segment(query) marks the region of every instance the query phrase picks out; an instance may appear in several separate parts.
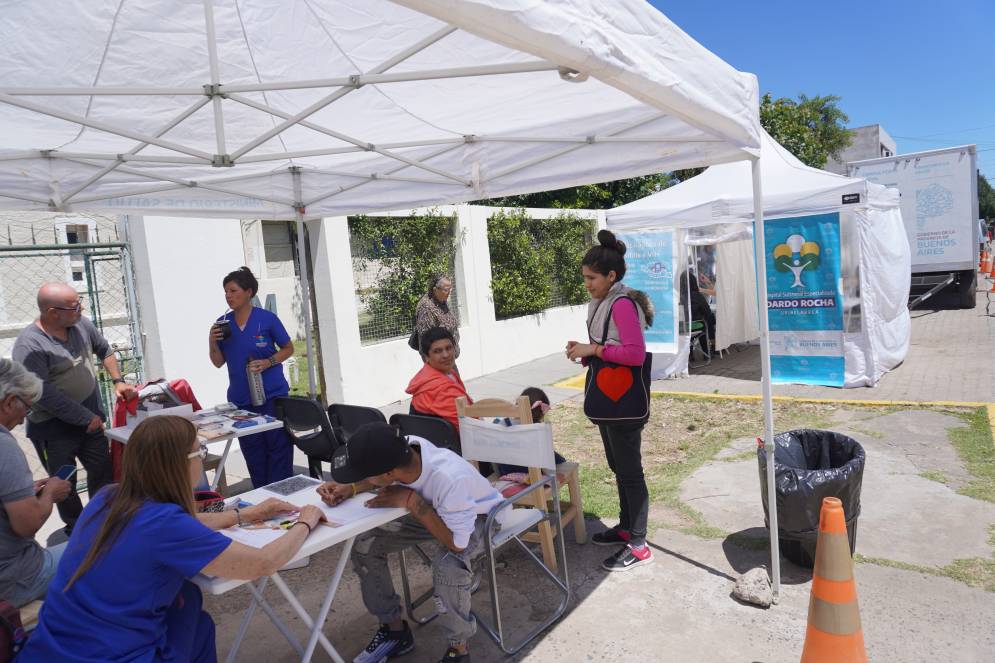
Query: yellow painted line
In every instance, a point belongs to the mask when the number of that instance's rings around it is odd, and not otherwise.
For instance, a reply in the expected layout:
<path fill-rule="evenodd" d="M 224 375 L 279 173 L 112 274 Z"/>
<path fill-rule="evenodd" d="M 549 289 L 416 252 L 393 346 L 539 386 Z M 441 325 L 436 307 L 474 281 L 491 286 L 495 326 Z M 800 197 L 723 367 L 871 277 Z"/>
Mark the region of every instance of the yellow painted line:
<path fill-rule="evenodd" d="M 583 372 L 554 384 L 553 386 L 557 388 L 572 389 L 583 390 L 586 376 L 586 368 Z"/>

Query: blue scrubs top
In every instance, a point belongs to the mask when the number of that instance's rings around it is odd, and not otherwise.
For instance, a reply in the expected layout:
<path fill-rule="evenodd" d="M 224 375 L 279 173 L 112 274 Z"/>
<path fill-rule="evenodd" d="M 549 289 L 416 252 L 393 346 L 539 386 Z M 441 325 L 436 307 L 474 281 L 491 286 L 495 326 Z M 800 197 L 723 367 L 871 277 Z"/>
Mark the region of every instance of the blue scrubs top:
<path fill-rule="evenodd" d="M 195 575 L 230 545 L 230 539 L 208 528 L 175 504 L 145 501 L 113 544 L 68 591 L 62 591 L 88 552 L 106 516 L 102 510 L 114 488 L 109 487 L 100 491 L 85 508 L 68 544 L 48 591 L 37 628 L 18 657 L 18 663 L 101 663 L 113 661 L 150 663 L 177 659 L 166 638 L 166 611 L 175 601 L 185 579 Z"/>
<path fill-rule="evenodd" d="M 251 400 L 246 371 L 247 359 L 267 359 L 277 352 L 280 348 L 291 340 L 284 326 L 276 315 L 264 309 L 253 307 L 244 329 L 240 329 L 234 320 L 234 313 L 228 313 L 224 317 L 230 320 L 231 336 L 219 344 L 226 360 L 230 384 L 227 394 L 228 401 L 244 408 L 250 406 Z M 267 400 L 280 396 L 286 396 L 290 390 L 281 366 L 277 365 L 262 372 L 263 383 Z"/>

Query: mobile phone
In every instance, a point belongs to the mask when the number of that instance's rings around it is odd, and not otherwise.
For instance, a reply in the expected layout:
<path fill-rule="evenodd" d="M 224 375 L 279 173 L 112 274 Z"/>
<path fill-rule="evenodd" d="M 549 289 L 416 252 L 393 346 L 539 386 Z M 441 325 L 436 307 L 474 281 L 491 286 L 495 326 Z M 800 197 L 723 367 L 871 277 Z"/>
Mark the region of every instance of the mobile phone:
<path fill-rule="evenodd" d="M 77 466 L 69 464 L 65 464 L 56 471 L 53 476 L 54 476 L 67 481 L 75 475 L 77 471 Z"/>

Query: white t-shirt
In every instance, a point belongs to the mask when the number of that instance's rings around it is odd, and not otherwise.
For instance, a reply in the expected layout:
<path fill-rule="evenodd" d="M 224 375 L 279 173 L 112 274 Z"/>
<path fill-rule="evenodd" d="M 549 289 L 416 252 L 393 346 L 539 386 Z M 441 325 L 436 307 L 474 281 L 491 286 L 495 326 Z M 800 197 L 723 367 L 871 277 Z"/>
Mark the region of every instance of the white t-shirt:
<path fill-rule="evenodd" d="M 459 548 L 466 548 L 474 528 L 477 516 L 487 514 L 504 499 L 488 480 L 479 474 L 478 470 L 466 460 L 448 449 L 439 448 L 424 438 L 409 434 L 407 438 L 411 445 L 419 447 L 421 453 L 422 471 L 418 479 L 410 484 L 402 484 L 412 489 L 431 504 L 453 535 L 454 545 Z M 501 512 L 496 520 L 500 523 L 505 512 Z"/>

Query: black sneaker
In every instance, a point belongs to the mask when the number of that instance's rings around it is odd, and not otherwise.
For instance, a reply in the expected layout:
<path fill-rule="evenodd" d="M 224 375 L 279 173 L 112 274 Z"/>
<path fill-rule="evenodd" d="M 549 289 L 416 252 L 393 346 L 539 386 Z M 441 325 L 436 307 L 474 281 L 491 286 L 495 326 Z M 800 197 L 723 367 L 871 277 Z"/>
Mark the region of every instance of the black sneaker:
<path fill-rule="evenodd" d="M 626 571 L 638 566 L 652 564 L 653 558 L 650 548 L 646 545 L 634 547 L 630 544 L 622 548 L 613 555 L 602 562 L 602 567 L 608 571 Z"/>
<path fill-rule="evenodd" d="M 453 647 L 449 647 L 438 663 L 470 663 L 470 653 L 461 654 Z"/>
<path fill-rule="evenodd" d="M 397 631 L 391 631 L 387 625 L 382 624 L 364 651 L 359 654 L 353 659 L 353 663 L 379 663 L 408 653 L 414 649 L 413 635 L 407 622 L 403 621 L 403 630 Z"/>
<path fill-rule="evenodd" d="M 629 531 L 622 529 L 618 525 L 602 532 L 598 532 L 591 537 L 592 544 L 607 546 L 613 546 L 624 545 L 628 543 L 630 539 Z"/>

